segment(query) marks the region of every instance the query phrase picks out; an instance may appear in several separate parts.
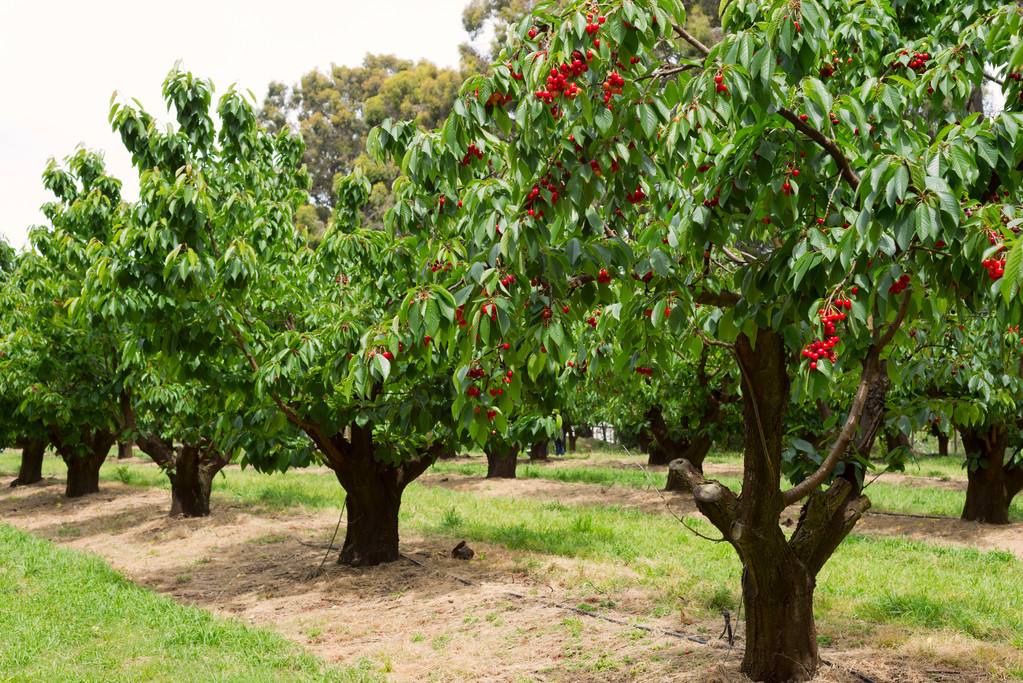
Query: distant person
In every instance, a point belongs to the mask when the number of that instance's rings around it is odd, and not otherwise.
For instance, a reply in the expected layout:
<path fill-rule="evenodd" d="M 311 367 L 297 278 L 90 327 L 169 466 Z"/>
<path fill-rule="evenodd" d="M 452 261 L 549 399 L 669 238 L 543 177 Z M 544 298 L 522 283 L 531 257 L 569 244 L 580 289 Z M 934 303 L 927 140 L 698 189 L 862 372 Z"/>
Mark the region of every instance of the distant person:
<path fill-rule="evenodd" d="M 563 434 L 559 434 L 555 440 L 555 455 L 558 456 L 565 455 L 565 450 L 564 439 Z"/>

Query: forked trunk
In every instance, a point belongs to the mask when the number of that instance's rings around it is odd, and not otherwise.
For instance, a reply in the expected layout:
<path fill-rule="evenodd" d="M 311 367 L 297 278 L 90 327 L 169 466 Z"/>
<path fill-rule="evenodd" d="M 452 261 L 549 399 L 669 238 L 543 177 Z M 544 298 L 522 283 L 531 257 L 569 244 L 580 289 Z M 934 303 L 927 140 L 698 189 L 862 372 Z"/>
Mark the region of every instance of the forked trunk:
<path fill-rule="evenodd" d="M 213 480 L 226 464 L 226 460 L 215 451 L 194 446 L 184 445 L 179 450 L 172 470 L 167 470 L 171 484 L 172 500 L 170 516 L 201 517 L 210 516 L 210 500 Z"/>
<path fill-rule="evenodd" d="M 41 440 L 31 440 L 26 442 L 22 449 L 21 461 L 17 478 L 11 482 L 10 487 L 15 487 L 35 484 L 42 480 L 42 466 L 46 443 Z"/>
<path fill-rule="evenodd" d="M 1003 425 L 995 425 L 984 429 L 959 428 L 965 451 L 969 460 L 968 475 L 968 484 L 964 508 L 961 516 L 963 520 L 992 524 L 1005 524 L 1009 522 L 1008 512 L 1010 500 L 1009 491 L 1009 483 L 1005 466 L 1005 453 L 1008 446 L 1008 431 Z"/>
<path fill-rule="evenodd" d="M 204 517 L 210 515 L 210 499 L 213 479 L 230 460 L 230 456 L 225 456 L 218 450 L 209 446 L 185 443 L 175 447 L 174 441 L 144 432 L 138 434 L 138 447 L 156 462 L 167 475 L 171 485 L 172 498 L 169 516 Z"/>
<path fill-rule="evenodd" d="M 517 458 L 519 450 L 518 445 L 494 444 L 488 444 L 485 450 L 488 466 L 486 478 L 516 478 L 516 470 Z"/>
<path fill-rule="evenodd" d="M 419 459 L 405 462 L 399 465 L 384 464 L 376 459 L 371 427 L 364 428 L 352 427 L 351 441 L 340 448 L 332 448 L 328 462 L 346 492 L 345 502 L 347 519 L 346 535 L 339 558 L 339 564 L 356 567 L 372 566 L 400 559 L 398 525 L 401 497 L 406 486 L 421 474 L 435 461 L 440 447 L 422 453 Z"/>
<path fill-rule="evenodd" d="M 549 453 L 549 440 L 544 439 L 531 445 L 529 453 L 529 457 L 531 461 L 536 460 L 547 460 Z"/>
<path fill-rule="evenodd" d="M 99 475 L 101 467 L 106 457 L 109 447 L 101 452 L 95 452 L 82 456 L 62 456 L 67 466 L 66 498 L 74 498 L 99 492 Z"/>
<path fill-rule="evenodd" d="M 668 469 L 686 479 L 698 507 L 735 549 L 743 564 L 743 602 L 746 613 L 746 646 L 741 671 L 754 680 L 773 682 L 810 680 L 820 665 L 812 603 L 816 575 L 870 503 L 850 481 L 838 476 L 827 490 L 811 492 L 801 512 L 799 522 L 791 537 L 787 539 L 778 523 L 786 504 L 780 485 L 781 461 L 785 417 L 789 402 L 789 384 L 786 349 L 781 335 L 761 328 L 754 343 L 742 333 L 736 341 L 736 354 L 742 377 L 744 460 L 741 498 L 717 482 L 707 480 L 689 461 L 675 460 Z M 864 380 L 872 381 L 877 375 L 877 356 L 870 356 L 864 366 Z"/>

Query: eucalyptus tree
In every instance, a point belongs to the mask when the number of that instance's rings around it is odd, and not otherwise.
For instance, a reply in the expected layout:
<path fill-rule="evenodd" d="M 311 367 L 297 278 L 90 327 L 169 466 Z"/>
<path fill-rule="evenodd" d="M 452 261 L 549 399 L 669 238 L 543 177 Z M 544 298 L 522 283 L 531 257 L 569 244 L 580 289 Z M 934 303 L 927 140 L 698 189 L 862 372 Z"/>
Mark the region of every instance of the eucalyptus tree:
<path fill-rule="evenodd" d="M 680 459 L 673 467 L 689 483 L 698 506 L 742 560 L 747 646 L 741 670 L 755 680 L 785 681 L 809 679 L 820 665 L 812 607 L 817 575 L 870 504 L 855 481 L 834 474 L 852 456 L 870 398 L 883 388 L 891 350 L 909 343 L 905 325 L 937 322 L 949 309 L 989 295 L 991 278 L 1013 273 L 1003 292 L 1015 291 L 1023 246 L 991 268 L 988 231 L 1020 220 L 1021 123 L 1017 81 L 1009 79 L 1009 109 L 989 118 L 970 111 L 972 95 L 986 81 L 985 69 L 1014 74 L 1023 67 L 1020 7 L 990 2 L 850 3 L 837 0 L 736 0 L 724 5 L 722 41 L 710 49 L 688 31 L 680 3 L 630 0 L 604 3 L 544 3 L 512 30 L 489 75 L 467 81 L 450 117 L 438 131 L 423 133 L 389 122 L 370 135 L 370 149 L 402 163 L 391 229 L 418 236 L 424 254 L 441 248 L 465 253 L 461 266 L 444 273 L 444 285 L 464 297 L 470 334 L 443 339 L 464 358 L 455 380 L 465 387 L 464 367 L 477 362 L 494 326 L 513 334 L 532 382 L 555 381 L 566 360 L 634 374 L 635 365 L 598 352 L 609 337 L 630 357 L 640 349 L 646 309 L 671 309 L 665 324 L 679 346 L 693 336 L 732 355 L 741 384 L 745 456 L 741 496 Z M 792 391 L 828 402 L 837 379 L 852 375 L 852 387 L 818 465 L 790 488 L 782 484 L 782 455 Z M 499 398 L 459 396 L 453 410 L 475 439 L 485 426 L 475 408 L 507 410 Z M 678 39 L 694 48 L 698 59 L 661 64 L 660 45 Z M 778 525 L 784 508 L 803 505 L 797 527 L 788 535 Z M 462 164 L 470 145 L 481 152 L 485 165 Z M 590 327 L 574 324 L 592 317 L 599 306 L 603 315 Z M 632 277 L 654 274 L 641 288 Z M 714 310 L 697 317 L 696 305 Z"/>

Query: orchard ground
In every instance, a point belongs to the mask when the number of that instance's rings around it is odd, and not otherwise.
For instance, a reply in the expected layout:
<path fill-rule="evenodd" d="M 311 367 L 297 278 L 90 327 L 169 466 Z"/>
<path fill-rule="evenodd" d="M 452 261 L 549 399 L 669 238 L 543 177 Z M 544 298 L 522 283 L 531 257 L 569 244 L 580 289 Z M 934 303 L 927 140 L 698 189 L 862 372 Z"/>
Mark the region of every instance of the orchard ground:
<path fill-rule="evenodd" d="M 143 459 L 106 462 L 101 494 L 71 501 L 62 498 L 63 463 L 48 456 L 44 485 L 0 491 L 0 521 L 61 545 L 98 555 L 131 581 L 188 606 L 191 622 L 207 624 L 200 608 L 232 621 L 210 621 L 216 632 L 239 635 L 207 637 L 205 627 L 159 640 L 170 645 L 146 656 L 152 679 L 171 678 L 182 641 L 200 655 L 211 678 L 250 680 L 240 662 L 257 642 L 291 680 L 743 680 L 737 673 L 743 642 L 741 625 L 733 648 L 720 638 L 723 610 L 739 611 L 739 563 L 726 546 L 701 539 L 680 524 L 677 515 L 702 534 L 716 536 L 682 495 L 660 493 L 665 469 L 640 466 L 646 458 L 599 450 L 539 464 L 520 461 L 517 480 L 483 480 L 481 457 L 464 457 L 440 463 L 408 490 L 402 511 L 402 562 L 361 571 L 338 566 L 332 551 L 321 575 L 316 573 L 337 523 L 342 494 L 332 473 L 323 468 L 271 477 L 233 467 L 215 481 L 213 516 L 203 519 L 168 519 L 167 477 Z M 887 474 L 867 489 L 876 506 L 821 574 L 817 594 L 819 637 L 828 665 L 821 680 L 855 681 L 857 672 L 878 681 L 946 681 L 1023 679 L 1023 512 L 1015 506 L 1012 525 L 994 528 L 958 521 L 965 476 L 954 457 L 921 459 L 901 475 Z M 61 652 L 100 652 L 107 642 L 119 646 L 103 657 L 103 670 L 127 680 L 139 671 L 130 640 L 159 627 L 152 615 L 179 608 L 116 577 L 95 560 L 67 554 L 1 526 L 8 565 L 51 564 L 38 556 L 89 567 L 74 574 L 75 595 L 104 597 L 126 590 L 140 594 L 113 624 L 110 611 L 79 610 L 96 624 L 72 630 L 30 614 L 62 609 L 37 597 L 60 589 L 56 572 L 13 572 L 15 595 L 38 596 L 5 617 L 24 627 L 4 630 L 5 650 L 23 653 L 3 666 L 61 676 L 48 643 L 60 642 Z M 717 454 L 706 465 L 710 475 L 737 486 L 739 460 L 732 454 Z M 478 552 L 470 562 L 452 559 L 449 550 L 463 538 Z M 16 453 L 0 455 L 0 474 L 14 476 Z M 277 632 L 306 650 L 294 650 L 264 631 L 243 628 L 235 622 Z"/>

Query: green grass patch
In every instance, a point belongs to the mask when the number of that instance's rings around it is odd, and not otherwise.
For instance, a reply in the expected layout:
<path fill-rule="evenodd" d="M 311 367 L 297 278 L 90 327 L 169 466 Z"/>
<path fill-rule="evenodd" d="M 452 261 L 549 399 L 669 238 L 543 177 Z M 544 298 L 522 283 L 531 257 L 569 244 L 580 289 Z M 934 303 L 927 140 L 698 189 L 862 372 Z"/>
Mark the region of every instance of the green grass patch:
<path fill-rule="evenodd" d="M 303 681 L 375 681 L 383 679 L 367 668 L 343 670 L 331 667 L 276 634 L 218 618 L 202 610 L 183 606 L 130 582 L 96 558 L 63 548 L 0 524 L 0 601 L 6 608 L 0 611 L 0 671 L 8 681 L 86 682 L 139 681 L 236 681 L 240 682 Z"/>

